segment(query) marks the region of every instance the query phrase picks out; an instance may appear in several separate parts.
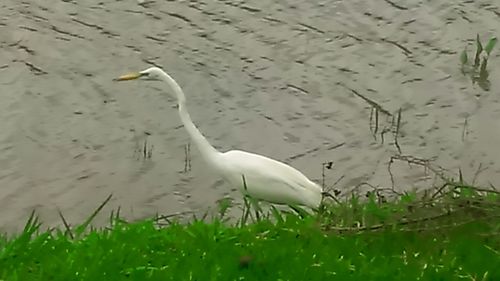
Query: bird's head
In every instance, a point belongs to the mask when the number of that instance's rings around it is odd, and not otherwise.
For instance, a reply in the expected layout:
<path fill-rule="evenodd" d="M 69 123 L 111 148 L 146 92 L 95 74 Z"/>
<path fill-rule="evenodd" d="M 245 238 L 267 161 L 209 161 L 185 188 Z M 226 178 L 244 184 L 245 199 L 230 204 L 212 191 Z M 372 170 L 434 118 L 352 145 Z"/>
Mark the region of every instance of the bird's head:
<path fill-rule="evenodd" d="M 138 79 L 150 81 L 157 81 L 161 80 L 160 78 L 163 73 L 163 71 L 157 67 L 151 67 L 146 69 L 139 72 L 133 72 L 122 75 L 117 78 L 113 79 L 116 81 L 125 81 Z"/>

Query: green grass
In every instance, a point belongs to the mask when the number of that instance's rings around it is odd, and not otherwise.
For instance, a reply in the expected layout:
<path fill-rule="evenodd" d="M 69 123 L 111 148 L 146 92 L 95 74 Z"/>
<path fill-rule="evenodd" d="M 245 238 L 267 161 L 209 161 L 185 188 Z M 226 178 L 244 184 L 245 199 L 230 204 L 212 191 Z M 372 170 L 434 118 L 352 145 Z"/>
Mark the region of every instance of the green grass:
<path fill-rule="evenodd" d="M 207 220 L 194 220 L 187 224 L 173 222 L 160 227 L 156 219 L 128 223 L 114 215 L 108 229 L 86 229 L 90 219 L 79 227 L 41 231 L 40 224 L 34 215 L 30 218 L 23 232 L 11 238 L 0 238 L 0 280 L 385 280 L 500 280 L 500 198 L 497 193 L 454 184 L 421 197 L 414 194 L 404 194 L 389 202 L 375 192 L 369 194 L 367 198 L 353 196 L 340 202 L 323 207 L 318 214 L 280 212 L 273 208 L 258 219 L 253 215 L 234 225 L 227 223 L 223 217 L 227 201 L 218 217 Z"/>

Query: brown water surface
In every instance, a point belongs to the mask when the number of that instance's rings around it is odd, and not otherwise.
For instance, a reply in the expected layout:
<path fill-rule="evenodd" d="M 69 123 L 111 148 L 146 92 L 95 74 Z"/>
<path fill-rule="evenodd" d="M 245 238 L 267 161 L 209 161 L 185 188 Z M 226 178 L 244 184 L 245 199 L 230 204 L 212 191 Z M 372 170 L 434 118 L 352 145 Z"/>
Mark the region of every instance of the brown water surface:
<path fill-rule="evenodd" d="M 125 72 L 141 70 L 153 64 L 163 67 L 184 87 L 193 120 L 210 141 L 221 150 L 236 148 L 259 153 L 290 163 L 318 182 L 322 181 L 321 162 L 334 161 L 334 168 L 326 172 L 326 182 L 345 192 L 364 181 L 377 186 L 391 186 L 391 180 L 387 168 L 390 157 L 398 152 L 392 132 L 386 132 L 383 144 L 379 132 L 392 126 L 389 118 L 380 112 L 377 139 L 370 129 L 371 106 L 349 88 L 376 102 L 393 115 L 401 108 L 401 121 L 398 139 L 402 154 L 434 159 L 436 164 L 456 172 L 460 167 L 470 181 L 480 166 L 477 184 L 498 184 L 500 180 L 500 114 L 498 68 L 500 52 L 494 50 L 489 63 L 491 90 L 486 92 L 459 71 L 459 54 L 466 45 L 473 54 L 473 40 L 478 32 L 484 41 L 499 32 L 500 8 L 495 0 L 465 1 L 367 1 L 285 1 L 263 0 L 239 1 L 147 1 L 141 5 L 135 0 L 41 1 L 3 0 L 0 5 L 0 80 L 2 100 L 0 106 L 0 230 L 19 231 L 34 207 L 48 226 L 60 224 L 59 209 L 71 223 L 81 222 L 111 192 L 114 197 L 96 223 L 103 223 L 111 209 L 121 206 L 121 213 L 128 218 L 139 218 L 155 214 L 205 210 L 225 195 L 241 198 L 206 168 L 194 146 L 190 150 L 190 165 L 185 165 L 186 145 L 190 142 L 175 111 L 175 99 L 168 95 L 163 84 L 142 82 L 115 83 L 111 79 Z M 434 179 L 421 168 L 395 162 L 393 167 L 394 181 L 398 189 L 429 186 Z"/>

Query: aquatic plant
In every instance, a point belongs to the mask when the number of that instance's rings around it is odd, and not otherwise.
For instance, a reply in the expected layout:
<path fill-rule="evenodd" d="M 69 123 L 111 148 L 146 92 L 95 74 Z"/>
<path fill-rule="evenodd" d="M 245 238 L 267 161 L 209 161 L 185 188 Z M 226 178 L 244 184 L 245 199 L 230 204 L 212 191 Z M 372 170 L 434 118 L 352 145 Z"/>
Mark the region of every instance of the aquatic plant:
<path fill-rule="evenodd" d="M 497 38 L 495 37 L 490 38 L 488 42 L 484 48 L 479 37 L 478 33 L 475 40 L 476 50 L 475 55 L 473 60 L 469 60 L 467 52 L 467 47 L 465 47 L 460 56 L 461 68 L 463 74 L 471 77 L 473 83 L 477 83 L 483 89 L 487 91 L 490 89 L 490 81 L 488 80 L 489 74 L 487 67 L 489 57 L 497 42 Z"/>

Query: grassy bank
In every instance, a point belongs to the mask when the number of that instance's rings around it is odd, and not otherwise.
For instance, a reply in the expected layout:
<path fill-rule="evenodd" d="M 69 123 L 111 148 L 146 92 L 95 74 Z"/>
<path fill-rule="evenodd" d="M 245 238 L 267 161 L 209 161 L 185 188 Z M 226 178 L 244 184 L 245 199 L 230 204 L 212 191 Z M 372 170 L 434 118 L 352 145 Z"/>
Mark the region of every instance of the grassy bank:
<path fill-rule="evenodd" d="M 317 214 L 282 212 L 273 209 L 256 217 L 255 212 L 247 212 L 237 226 L 226 223 L 223 214 L 227 205 L 221 206 L 220 216 L 206 220 L 195 220 L 188 224 L 169 222 L 161 227 L 158 219 L 127 223 L 114 215 L 108 229 L 87 229 L 88 221 L 79 227 L 42 231 L 36 217 L 31 217 L 22 234 L 9 238 L 0 238 L 0 280 L 500 280 L 500 200 L 497 192 L 458 185 L 449 185 L 421 196 L 403 194 L 388 202 L 377 191 L 362 197 L 353 196 L 343 201 L 326 206 Z"/>

